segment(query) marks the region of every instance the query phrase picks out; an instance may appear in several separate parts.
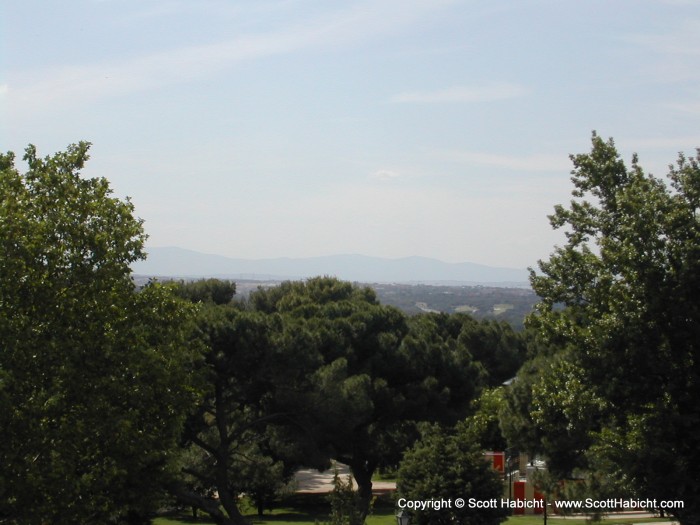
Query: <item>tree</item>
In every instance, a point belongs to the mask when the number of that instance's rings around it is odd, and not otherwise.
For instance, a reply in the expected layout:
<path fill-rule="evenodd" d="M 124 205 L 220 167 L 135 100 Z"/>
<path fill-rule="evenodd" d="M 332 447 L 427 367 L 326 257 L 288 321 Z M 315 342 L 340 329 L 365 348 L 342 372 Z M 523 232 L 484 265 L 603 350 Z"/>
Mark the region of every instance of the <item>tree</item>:
<path fill-rule="evenodd" d="M 562 351 L 553 356 L 539 356 L 523 365 L 515 380 L 505 392 L 505 402 L 499 411 L 500 424 L 507 441 L 510 445 L 531 455 L 545 455 L 548 459 L 548 470 L 558 479 L 570 478 L 576 472 L 587 467 L 585 452 L 592 443 L 590 432 L 598 423 L 602 416 L 603 402 L 589 385 L 569 352 Z"/>
<path fill-rule="evenodd" d="M 514 331 L 512 327 L 507 322 L 491 320 L 485 320 L 477 321 L 466 315 L 452 315 L 461 321 L 462 327 L 459 336 L 459 342 L 467 348 L 475 361 L 479 362 L 487 374 L 485 380 L 489 387 L 495 387 L 512 378 L 524 362 L 526 349 L 523 334 Z"/>
<path fill-rule="evenodd" d="M 303 282 L 287 282 L 278 287 L 259 291 L 249 297 L 254 308 L 267 313 L 282 315 L 291 334 L 305 334 L 305 346 L 314 350 L 317 360 L 309 375 L 312 382 L 311 393 L 306 410 L 315 420 L 314 433 L 320 449 L 339 461 L 349 465 L 356 481 L 363 508 L 363 519 L 369 509 L 372 487 L 371 476 L 391 447 L 393 432 L 402 422 L 405 400 L 397 393 L 406 380 L 402 373 L 407 367 L 407 360 L 397 352 L 406 329 L 404 315 L 397 309 L 380 305 L 370 288 L 360 288 L 333 278 L 320 277 Z"/>
<path fill-rule="evenodd" d="M 573 156 L 573 199 L 568 208 L 558 205 L 550 219 L 554 228 L 566 228 L 567 243 L 538 265 L 541 272 L 531 272 L 532 287 L 542 299 L 529 323 L 548 345 L 560 349 L 556 359 L 544 365 L 551 369 L 532 384 L 531 419 L 548 434 L 565 429 L 580 434 L 575 461 L 560 461 L 563 447 L 542 443 L 550 460 L 564 467 L 576 465 L 621 481 L 638 497 L 662 500 L 684 500 L 686 508 L 674 511 L 681 524 L 700 522 L 696 467 L 700 458 L 700 381 L 699 347 L 700 343 L 700 203 L 700 157 L 688 159 L 681 154 L 676 165 L 669 168 L 668 183 L 644 172 L 635 154 L 629 169 L 621 159 L 612 140 L 606 142 L 594 134 L 591 153 Z"/>
<path fill-rule="evenodd" d="M 143 257 L 144 234 L 141 221 L 133 217 L 132 203 L 113 198 L 106 179 L 81 177 L 80 172 L 88 158 L 89 143 L 80 143 L 43 160 L 30 145 L 24 157 L 29 169 L 24 175 L 15 168 L 13 153 L 0 155 L 0 423 L 3 435 L 0 445 L 0 521 L 11 523 L 107 523 L 119 521 L 141 522 L 156 503 L 185 414 L 195 399 L 187 372 L 194 358 L 186 346 L 191 308 L 173 296 L 169 289 L 153 284 L 137 294 L 130 277 L 130 264 Z"/>
<path fill-rule="evenodd" d="M 474 397 L 480 385 L 482 370 L 473 360 L 467 348 L 458 342 L 461 323 L 450 323 L 449 316 L 419 316 L 408 321 L 399 310 L 379 304 L 373 291 L 331 278 L 320 277 L 303 282 L 284 283 L 279 287 L 260 291 L 250 296 L 251 302 L 257 310 L 281 315 L 293 332 L 309 334 L 308 342 L 317 352 L 319 361 L 311 375 L 314 392 L 308 410 L 316 419 L 315 431 L 320 447 L 329 449 L 333 458 L 350 466 L 361 498 L 364 518 L 368 512 L 372 493 L 372 476 L 377 467 L 397 464 L 402 452 L 415 440 L 415 421 L 438 421 L 453 423 L 468 412 L 470 400 Z"/>
<path fill-rule="evenodd" d="M 504 403 L 504 386 L 491 389 L 485 389 L 478 398 L 472 402 L 472 412 L 470 416 L 458 424 L 461 433 L 469 438 L 469 441 L 479 446 L 481 450 L 503 451 L 508 447 L 500 426 L 499 414 Z"/>
<path fill-rule="evenodd" d="M 329 525 L 363 525 L 366 512 L 363 507 L 364 505 L 359 495 L 353 486 L 352 476 L 348 475 L 344 482 L 337 471 L 334 472 L 333 485 L 333 490 L 328 496 L 331 506 L 331 513 L 329 519 Z"/>
<path fill-rule="evenodd" d="M 496 525 L 505 520 L 509 513 L 508 509 L 499 504 L 486 508 L 472 508 L 468 503 L 471 498 L 480 502 L 499 501 L 503 494 L 503 484 L 498 474 L 485 459 L 481 450 L 471 437 L 464 426 L 461 432 L 451 433 L 437 426 L 424 427 L 424 436 L 405 455 L 399 470 L 397 487 L 399 497 L 411 501 L 443 501 L 451 503 L 437 508 L 415 509 L 413 522 L 419 525 L 450 525 L 454 523 L 468 523 L 476 525 Z M 461 507 L 454 504 L 460 497 L 466 504 Z"/>
<path fill-rule="evenodd" d="M 415 317 L 409 321 L 398 309 L 379 305 L 373 291 L 331 278 L 320 277 L 303 282 L 286 282 L 277 287 L 258 290 L 245 302 L 217 306 L 204 297 L 199 316 L 199 330 L 206 344 L 207 378 L 210 388 L 201 407 L 189 420 L 186 438 L 193 446 L 202 450 L 205 460 L 185 466 L 186 473 L 198 481 L 189 483 L 190 488 L 199 487 L 199 495 L 182 484 L 172 487 L 181 499 L 208 511 L 219 523 L 242 522 L 237 506 L 237 495 L 244 491 L 253 492 L 251 463 L 274 467 L 260 472 L 272 472 L 279 460 L 286 474 L 290 465 L 325 466 L 329 457 L 349 465 L 357 482 L 363 520 L 369 508 L 372 492 L 372 476 L 377 467 L 397 464 L 403 452 L 417 437 L 415 421 L 439 421 L 452 424 L 469 413 L 469 403 L 483 383 L 486 372 L 472 358 L 465 342 L 459 342 L 467 319 L 443 315 Z M 200 283 L 182 284 L 180 295 L 199 301 Z M 205 496 L 215 490 L 220 494 L 218 503 Z M 258 448 L 251 452 L 250 443 Z"/>
<path fill-rule="evenodd" d="M 231 302 L 236 292 L 236 286 L 234 282 L 212 278 L 196 280 L 187 283 L 180 281 L 175 289 L 177 295 L 193 303 L 200 303 L 220 305 L 224 305 Z"/>
<path fill-rule="evenodd" d="M 219 524 L 243 524 L 245 520 L 238 507 L 239 495 L 245 492 L 252 496 L 260 506 L 268 502 L 274 490 L 288 478 L 306 450 L 306 410 L 309 376 L 315 364 L 313 346 L 308 344 L 308 334 L 303 331 L 289 332 L 279 314 L 259 312 L 228 300 L 213 301 L 200 293 L 209 288 L 211 298 L 227 296 L 222 292 L 230 289 L 229 283 L 208 281 L 180 284 L 179 295 L 202 302 L 197 318 L 198 338 L 203 344 L 205 392 L 200 404 L 189 416 L 183 437 L 187 449 L 180 467 L 184 475 L 170 483 L 169 490 L 182 501 L 206 512 Z M 313 454 L 306 454 L 308 463 L 318 466 Z M 218 493 L 218 500 L 210 497 Z"/>

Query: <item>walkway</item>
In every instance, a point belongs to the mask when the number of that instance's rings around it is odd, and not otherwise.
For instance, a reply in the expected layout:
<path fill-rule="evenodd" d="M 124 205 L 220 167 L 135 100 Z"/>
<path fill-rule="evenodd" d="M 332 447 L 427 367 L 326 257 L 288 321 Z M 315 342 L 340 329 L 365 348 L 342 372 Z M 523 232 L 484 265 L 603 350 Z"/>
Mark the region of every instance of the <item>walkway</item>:
<path fill-rule="evenodd" d="M 334 467 L 322 472 L 312 469 L 306 469 L 300 470 L 295 474 L 294 481 L 296 488 L 296 492 L 303 493 L 327 493 L 332 492 L 334 475 L 336 469 L 339 476 L 345 483 L 350 475 L 350 470 L 348 466 L 337 462 Z M 393 482 L 381 481 L 373 481 L 373 492 L 380 493 L 384 493 L 395 489 L 397 485 Z M 357 487 L 353 479 L 353 487 Z"/>

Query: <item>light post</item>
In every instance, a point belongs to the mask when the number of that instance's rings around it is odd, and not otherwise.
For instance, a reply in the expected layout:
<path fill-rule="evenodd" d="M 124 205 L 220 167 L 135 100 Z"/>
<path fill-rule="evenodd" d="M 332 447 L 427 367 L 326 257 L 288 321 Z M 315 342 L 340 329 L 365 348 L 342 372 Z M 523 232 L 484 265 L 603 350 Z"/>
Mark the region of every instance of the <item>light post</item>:
<path fill-rule="evenodd" d="M 410 525 L 411 518 L 409 514 L 410 513 L 408 513 L 402 509 L 396 514 L 397 525 Z"/>
<path fill-rule="evenodd" d="M 513 458 L 513 447 L 506 448 L 506 458 L 508 485 L 509 500 L 512 500 L 512 482 L 513 484 L 512 476 L 512 472 L 513 464 L 512 466 Z"/>

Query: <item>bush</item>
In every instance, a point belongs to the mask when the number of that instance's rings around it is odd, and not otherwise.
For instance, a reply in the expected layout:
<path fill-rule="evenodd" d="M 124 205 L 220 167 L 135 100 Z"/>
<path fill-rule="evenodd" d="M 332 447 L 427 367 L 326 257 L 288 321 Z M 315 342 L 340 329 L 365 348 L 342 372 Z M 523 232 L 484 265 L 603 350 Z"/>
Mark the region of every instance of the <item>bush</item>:
<path fill-rule="evenodd" d="M 466 502 L 471 498 L 481 501 L 496 499 L 499 503 L 503 493 L 503 485 L 496 471 L 492 469 L 477 446 L 462 433 L 451 434 L 435 426 L 426 429 L 421 439 L 406 454 L 400 466 L 398 480 L 398 496 L 407 500 L 434 501 L 445 500 L 446 504 L 423 510 L 411 510 L 413 517 L 412 523 L 419 525 L 452 525 L 456 523 L 478 525 L 496 525 L 506 518 L 510 511 L 500 507 L 484 509 L 473 509 L 466 505 L 459 509 L 454 503 L 460 498 Z"/>

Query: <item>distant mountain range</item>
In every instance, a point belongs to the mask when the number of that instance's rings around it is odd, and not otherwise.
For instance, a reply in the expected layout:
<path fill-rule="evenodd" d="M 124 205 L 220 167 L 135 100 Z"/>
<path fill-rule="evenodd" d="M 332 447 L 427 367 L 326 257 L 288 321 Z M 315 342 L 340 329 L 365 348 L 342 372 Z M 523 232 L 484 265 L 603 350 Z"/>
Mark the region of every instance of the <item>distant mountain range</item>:
<path fill-rule="evenodd" d="M 277 280 L 300 279 L 321 275 L 334 276 L 344 280 L 366 283 L 484 284 L 506 286 L 527 286 L 528 272 L 524 269 L 494 267 L 467 262 L 459 263 L 448 263 L 434 259 L 418 256 L 393 259 L 355 255 L 339 255 L 303 258 L 243 259 L 202 253 L 177 247 L 155 247 L 147 249 L 148 259 L 132 264 L 134 274 L 143 276 L 188 278 L 207 277 L 254 280 Z"/>

